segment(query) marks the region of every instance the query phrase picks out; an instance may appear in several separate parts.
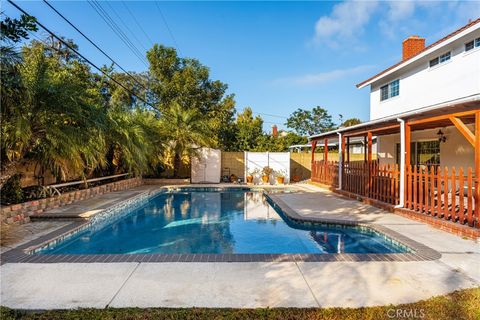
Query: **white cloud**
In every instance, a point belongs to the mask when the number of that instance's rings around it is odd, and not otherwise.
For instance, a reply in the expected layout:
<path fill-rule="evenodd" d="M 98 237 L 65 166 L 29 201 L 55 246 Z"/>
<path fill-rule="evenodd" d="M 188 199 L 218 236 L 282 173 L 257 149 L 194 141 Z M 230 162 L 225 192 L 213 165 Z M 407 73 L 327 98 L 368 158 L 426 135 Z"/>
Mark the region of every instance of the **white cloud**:
<path fill-rule="evenodd" d="M 388 9 L 387 19 L 392 22 L 395 22 L 403 20 L 409 18 L 414 14 L 416 6 L 416 2 L 407 0 L 408 1 L 392 1 L 387 3 L 389 8 Z"/>
<path fill-rule="evenodd" d="M 377 1 L 349 1 L 341 3 L 335 5 L 330 15 L 320 17 L 317 21 L 315 27 L 315 33 L 313 41 L 318 44 L 322 42 L 333 47 L 338 46 L 339 41 L 346 39 L 352 39 L 359 34 L 368 23 L 373 13 L 377 8 L 379 4 Z"/>
<path fill-rule="evenodd" d="M 346 69 L 337 69 L 329 71 L 312 74 L 308 74 L 297 76 L 281 78 L 274 80 L 272 84 L 279 85 L 291 85 L 300 86 L 317 85 L 326 83 L 337 80 L 341 78 L 359 73 L 370 70 L 374 67 L 370 65 L 363 65 L 355 67 Z"/>

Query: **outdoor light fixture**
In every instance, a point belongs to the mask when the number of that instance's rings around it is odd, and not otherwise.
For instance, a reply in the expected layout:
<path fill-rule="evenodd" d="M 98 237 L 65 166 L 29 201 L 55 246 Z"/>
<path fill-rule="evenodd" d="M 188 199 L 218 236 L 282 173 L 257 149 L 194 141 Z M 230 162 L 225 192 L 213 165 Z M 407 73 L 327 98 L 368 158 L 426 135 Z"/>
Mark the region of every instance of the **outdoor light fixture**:
<path fill-rule="evenodd" d="M 438 138 L 439 142 L 446 142 L 447 139 L 444 133 L 440 128 L 438 132 L 437 133 L 437 134 L 439 138 L 439 140 Z"/>

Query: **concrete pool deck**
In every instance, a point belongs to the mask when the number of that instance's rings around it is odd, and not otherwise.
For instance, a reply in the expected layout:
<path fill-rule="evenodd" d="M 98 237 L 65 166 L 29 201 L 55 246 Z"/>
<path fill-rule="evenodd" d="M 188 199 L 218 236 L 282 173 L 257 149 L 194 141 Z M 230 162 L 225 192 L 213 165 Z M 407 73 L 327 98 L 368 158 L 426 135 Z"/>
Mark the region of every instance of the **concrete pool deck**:
<path fill-rule="evenodd" d="M 299 193 L 277 194 L 271 196 L 284 202 L 299 215 L 307 218 L 344 219 L 383 226 L 423 244 L 441 253 L 441 258 L 431 261 L 412 261 L 394 262 L 378 261 L 356 262 L 347 261 L 325 262 L 218 262 L 195 263 L 191 262 L 155 263 L 129 262 L 117 263 L 6 263 L 0 267 L 1 305 L 23 309 L 49 309 L 91 307 L 247 307 L 355 307 L 413 302 L 460 289 L 480 286 L 480 247 L 478 242 L 461 238 L 433 228 L 423 223 L 404 218 L 356 201 L 347 199 L 311 185 L 298 185 L 294 187 Z M 44 227 L 43 232 L 63 227 L 52 224 Z"/>

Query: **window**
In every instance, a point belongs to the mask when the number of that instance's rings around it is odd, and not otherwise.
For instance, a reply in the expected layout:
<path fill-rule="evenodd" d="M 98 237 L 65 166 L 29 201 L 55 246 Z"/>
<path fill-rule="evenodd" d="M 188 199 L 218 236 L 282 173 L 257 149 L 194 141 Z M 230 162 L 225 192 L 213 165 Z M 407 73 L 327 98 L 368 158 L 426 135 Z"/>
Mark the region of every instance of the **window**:
<path fill-rule="evenodd" d="M 412 142 L 410 146 L 411 152 L 410 159 L 411 165 L 422 165 L 429 166 L 433 165 L 437 166 L 440 165 L 440 142 L 437 140 L 432 140 L 428 141 L 424 141 Z M 399 166 L 400 162 L 400 145 L 398 142 L 396 145 L 396 162 Z"/>
<path fill-rule="evenodd" d="M 465 51 L 469 51 L 475 48 L 476 47 L 480 47 L 480 38 L 477 38 L 465 44 Z"/>
<path fill-rule="evenodd" d="M 381 93 L 381 101 L 388 99 L 388 85 L 387 85 L 380 87 Z"/>
<path fill-rule="evenodd" d="M 388 84 L 381 87 L 380 90 L 380 100 L 383 101 L 388 99 L 399 95 L 399 81 L 398 79 L 393 81 Z"/>
<path fill-rule="evenodd" d="M 399 80 L 396 80 L 390 83 L 390 97 L 398 96 L 399 94 Z"/>
<path fill-rule="evenodd" d="M 465 51 L 468 51 L 474 48 L 474 40 L 471 41 L 465 44 Z"/>
<path fill-rule="evenodd" d="M 439 62 L 442 63 L 447 61 L 450 60 L 451 54 L 452 53 L 448 52 L 444 54 L 439 57 Z"/>
<path fill-rule="evenodd" d="M 433 67 L 437 65 L 445 62 L 449 60 L 450 60 L 451 56 L 451 52 L 450 51 L 446 53 L 441 55 L 440 56 L 435 58 L 431 60 L 430 59 L 429 66 L 432 67 Z"/>
<path fill-rule="evenodd" d="M 437 140 L 433 140 L 431 141 L 426 141 L 416 142 L 416 160 L 415 164 L 420 165 L 440 165 L 440 142 Z"/>

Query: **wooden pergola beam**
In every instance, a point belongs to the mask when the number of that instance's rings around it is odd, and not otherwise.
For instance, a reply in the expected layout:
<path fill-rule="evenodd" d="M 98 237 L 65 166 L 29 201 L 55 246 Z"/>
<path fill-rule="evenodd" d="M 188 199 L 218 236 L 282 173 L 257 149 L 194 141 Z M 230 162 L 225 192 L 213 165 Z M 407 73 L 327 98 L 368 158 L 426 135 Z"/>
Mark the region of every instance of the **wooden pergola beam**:
<path fill-rule="evenodd" d="M 398 124 L 392 124 L 394 125 L 390 125 L 378 128 L 367 129 L 360 131 L 351 131 L 353 132 L 344 131 L 343 133 L 346 137 L 350 137 L 363 136 L 368 134 L 368 132 L 371 132 L 373 134 L 381 132 L 388 130 L 398 129 L 399 131 L 400 125 Z"/>
<path fill-rule="evenodd" d="M 472 133 L 470 129 L 464 124 L 462 120 L 457 117 L 453 116 L 448 117 L 450 120 L 454 125 L 467 140 L 474 148 L 476 139 L 474 133 Z"/>
<path fill-rule="evenodd" d="M 460 112 L 436 116 L 423 119 L 408 121 L 408 124 L 411 126 L 421 124 L 438 121 L 443 120 L 447 120 L 451 117 L 462 117 L 476 114 L 477 110 L 472 110 L 470 111 Z"/>

